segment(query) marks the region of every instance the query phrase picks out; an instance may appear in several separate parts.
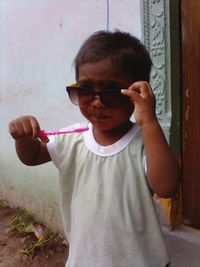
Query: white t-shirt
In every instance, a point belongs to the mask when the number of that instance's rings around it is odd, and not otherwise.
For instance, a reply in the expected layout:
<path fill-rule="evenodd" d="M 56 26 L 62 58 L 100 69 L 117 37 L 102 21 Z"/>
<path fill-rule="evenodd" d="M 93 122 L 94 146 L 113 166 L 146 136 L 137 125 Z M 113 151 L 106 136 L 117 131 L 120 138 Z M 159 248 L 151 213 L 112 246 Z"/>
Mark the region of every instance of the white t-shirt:
<path fill-rule="evenodd" d="M 101 146 L 97 144 L 93 135 L 92 125 L 89 123 L 89 131 L 82 133 L 76 133 L 68 135 L 57 136 L 48 144 L 48 149 L 52 159 L 59 171 L 60 178 L 61 198 L 61 211 L 63 219 L 64 229 L 70 245 L 69 257 L 65 267 L 165 267 L 170 261 L 166 250 L 156 212 L 146 178 L 143 161 L 144 157 L 144 149 L 139 126 L 134 124 L 128 133 L 115 143 L 109 146 Z"/>

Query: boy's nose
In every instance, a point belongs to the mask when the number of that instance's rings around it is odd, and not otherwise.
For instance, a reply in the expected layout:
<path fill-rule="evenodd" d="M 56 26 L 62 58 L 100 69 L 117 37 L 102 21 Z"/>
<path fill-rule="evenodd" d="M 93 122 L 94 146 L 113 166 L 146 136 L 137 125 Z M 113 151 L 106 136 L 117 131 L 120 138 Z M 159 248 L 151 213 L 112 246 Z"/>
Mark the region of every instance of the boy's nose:
<path fill-rule="evenodd" d="M 92 106 L 96 108 L 104 108 L 105 107 L 102 101 L 100 96 L 99 95 L 95 95 L 92 101 Z"/>

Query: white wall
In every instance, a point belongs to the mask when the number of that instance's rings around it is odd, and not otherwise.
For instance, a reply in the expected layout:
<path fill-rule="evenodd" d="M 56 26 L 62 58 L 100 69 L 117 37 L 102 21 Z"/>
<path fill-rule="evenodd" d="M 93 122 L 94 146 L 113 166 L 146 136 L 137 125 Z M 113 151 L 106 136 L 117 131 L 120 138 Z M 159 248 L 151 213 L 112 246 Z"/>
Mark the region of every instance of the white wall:
<path fill-rule="evenodd" d="M 74 72 L 72 62 L 81 44 L 89 35 L 95 31 L 109 28 L 111 30 L 115 28 L 128 31 L 140 38 L 141 32 L 139 0 L 83 0 L 0 0 L 0 108 L 0 197 L 6 198 L 12 205 L 18 205 L 26 208 L 55 229 L 61 229 L 61 225 L 58 204 L 59 188 L 57 171 L 52 163 L 36 167 L 28 167 L 19 162 L 15 152 L 14 143 L 7 130 L 9 121 L 21 115 L 29 114 L 36 115 L 43 129 L 56 129 L 81 120 L 78 109 L 69 102 L 65 90 L 65 85 L 74 82 Z M 109 18 L 107 15 L 109 10 Z"/>

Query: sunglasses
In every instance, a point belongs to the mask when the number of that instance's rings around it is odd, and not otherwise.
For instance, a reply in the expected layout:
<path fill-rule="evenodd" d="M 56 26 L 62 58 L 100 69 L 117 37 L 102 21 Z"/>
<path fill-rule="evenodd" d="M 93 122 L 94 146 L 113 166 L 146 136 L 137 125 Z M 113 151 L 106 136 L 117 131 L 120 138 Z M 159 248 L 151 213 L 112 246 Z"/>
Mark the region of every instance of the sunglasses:
<path fill-rule="evenodd" d="M 73 86 L 68 86 L 67 85 L 66 90 L 72 103 L 78 106 L 83 107 L 81 106 L 86 106 L 92 102 L 95 98 L 97 96 L 99 96 L 103 104 L 108 107 L 114 107 L 125 104 L 125 103 L 130 102 L 130 97 L 126 96 L 121 93 L 121 88 L 109 89 L 105 89 L 100 91 L 96 91 L 92 89 L 83 87 L 75 86 L 77 85 L 71 85 Z"/>

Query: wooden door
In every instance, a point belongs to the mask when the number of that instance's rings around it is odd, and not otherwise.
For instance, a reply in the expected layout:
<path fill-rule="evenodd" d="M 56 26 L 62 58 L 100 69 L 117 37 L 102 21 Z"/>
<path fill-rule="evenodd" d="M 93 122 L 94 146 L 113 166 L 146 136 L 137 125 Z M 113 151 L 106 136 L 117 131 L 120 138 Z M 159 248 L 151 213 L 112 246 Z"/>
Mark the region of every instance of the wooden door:
<path fill-rule="evenodd" d="M 181 0 L 181 15 L 182 37 L 182 130 L 182 134 L 183 152 L 182 156 L 183 170 L 183 214 L 185 223 L 197 228 L 200 228 L 200 0 Z"/>

